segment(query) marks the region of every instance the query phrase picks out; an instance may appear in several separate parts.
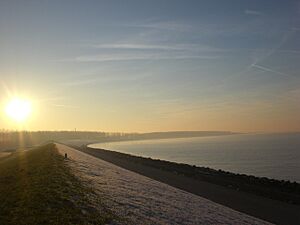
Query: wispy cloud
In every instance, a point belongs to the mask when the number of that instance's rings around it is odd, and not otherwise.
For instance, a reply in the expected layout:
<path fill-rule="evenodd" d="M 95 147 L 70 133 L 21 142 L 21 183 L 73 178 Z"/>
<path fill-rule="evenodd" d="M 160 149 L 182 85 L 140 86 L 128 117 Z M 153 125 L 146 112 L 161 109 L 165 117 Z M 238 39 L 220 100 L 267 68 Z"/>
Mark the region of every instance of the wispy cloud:
<path fill-rule="evenodd" d="M 296 27 L 295 27 L 290 28 L 294 31 L 300 31 L 300 28 Z"/>
<path fill-rule="evenodd" d="M 229 51 L 225 49 L 216 48 L 211 46 L 207 46 L 198 44 L 147 44 L 133 43 L 127 42 L 129 43 L 117 43 L 99 44 L 89 45 L 90 47 L 102 49 L 107 49 L 128 50 L 146 50 L 144 51 L 151 50 L 174 51 L 189 51 L 216 52 L 220 52 Z"/>
<path fill-rule="evenodd" d="M 66 86 L 78 86 L 91 84 L 99 82 L 102 79 L 98 77 L 97 78 L 89 79 L 84 79 L 78 80 L 67 82 L 62 85 Z"/>
<path fill-rule="evenodd" d="M 75 109 L 80 107 L 77 106 L 70 105 L 58 104 L 53 104 L 51 105 L 55 107 L 66 108 L 72 108 Z"/>
<path fill-rule="evenodd" d="M 250 15 L 259 16 L 263 15 L 263 13 L 259 11 L 255 10 L 246 9 L 244 12 L 246 15 Z"/>
<path fill-rule="evenodd" d="M 78 62 L 82 63 L 87 62 L 103 62 L 122 61 L 126 61 L 147 60 L 167 60 L 174 59 L 172 60 L 189 59 L 210 60 L 218 59 L 220 57 L 216 55 L 206 55 L 188 54 L 158 53 L 125 53 L 121 54 L 119 53 L 113 54 L 115 53 L 111 53 L 109 54 L 102 54 L 92 55 L 80 56 L 73 59 L 68 59 L 62 60 L 60 61 L 69 62 Z"/>
<path fill-rule="evenodd" d="M 293 99 L 299 101 L 300 99 L 300 88 L 297 88 L 287 91 L 286 95 L 288 98 Z"/>
<path fill-rule="evenodd" d="M 244 51 L 255 52 L 260 53 L 271 52 L 274 50 L 272 49 L 262 49 L 264 48 L 259 49 L 243 48 L 239 48 L 241 49 L 236 49 L 236 51 L 240 51 L 238 50 Z M 276 53 L 285 53 L 296 54 L 300 54 L 300 50 L 283 49 L 278 49 L 277 48 Z M 233 51 L 235 50 L 230 50 Z"/>
<path fill-rule="evenodd" d="M 187 48 L 187 46 L 181 45 L 183 46 L 173 45 L 155 45 L 137 44 L 126 43 L 122 44 L 104 44 L 94 45 L 92 46 L 96 48 L 109 49 L 117 49 L 142 50 L 186 50 Z"/>
<path fill-rule="evenodd" d="M 186 23 L 182 23 L 173 21 L 159 21 L 161 22 L 157 22 L 139 23 L 127 24 L 126 26 L 132 27 L 145 28 L 155 29 L 164 30 L 177 31 L 182 32 L 191 30 L 194 27 L 191 25 Z"/>
<path fill-rule="evenodd" d="M 42 98 L 35 101 L 42 102 L 48 102 L 62 100 L 66 99 L 66 97 L 64 96 L 60 96 L 56 97 Z"/>
<path fill-rule="evenodd" d="M 143 79 L 152 75 L 149 73 L 144 73 L 142 74 L 126 76 L 112 76 L 96 74 L 91 75 L 89 76 L 94 76 L 90 79 L 86 79 L 86 78 L 69 81 L 69 82 L 62 83 L 60 84 L 67 87 L 80 86 L 91 85 L 96 84 L 101 82 L 102 83 L 118 82 L 127 81 L 136 81 L 140 79 Z"/>

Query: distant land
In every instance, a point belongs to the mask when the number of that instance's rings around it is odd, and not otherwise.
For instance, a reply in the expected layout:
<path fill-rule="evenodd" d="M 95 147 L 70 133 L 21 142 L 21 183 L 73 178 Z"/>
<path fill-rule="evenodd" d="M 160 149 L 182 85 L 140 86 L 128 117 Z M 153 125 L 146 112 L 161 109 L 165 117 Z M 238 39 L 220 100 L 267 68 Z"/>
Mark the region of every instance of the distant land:
<path fill-rule="evenodd" d="M 135 140 L 164 139 L 173 138 L 201 137 L 210 136 L 228 135 L 239 134 L 234 132 L 226 131 L 177 131 L 161 132 L 139 133 L 131 133 L 109 132 L 100 132 L 78 131 L 2 131 L 0 134 L 0 149 L 11 149 L 19 147 L 27 147 L 42 144 L 49 141 L 64 142 L 73 141 L 82 142 L 85 144 L 89 143 L 102 142 L 124 141 Z"/>

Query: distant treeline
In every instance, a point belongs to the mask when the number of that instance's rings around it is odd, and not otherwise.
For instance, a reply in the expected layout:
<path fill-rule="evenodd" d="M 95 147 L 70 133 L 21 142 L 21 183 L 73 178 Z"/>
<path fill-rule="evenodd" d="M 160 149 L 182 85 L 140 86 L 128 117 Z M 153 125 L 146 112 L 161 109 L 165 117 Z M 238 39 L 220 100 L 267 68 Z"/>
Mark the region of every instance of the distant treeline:
<path fill-rule="evenodd" d="M 225 135 L 233 134 L 232 132 L 224 131 L 183 131 L 163 132 L 141 133 L 121 133 L 99 132 L 77 131 L 36 131 L 32 132 L 28 131 L 0 131 L 0 149 L 8 149 L 12 148 L 21 147 L 31 146 L 47 142 L 48 141 L 54 141 L 77 140 L 86 140 L 102 142 L 134 140 L 157 139 L 173 138 L 194 137 L 208 136 Z"/>

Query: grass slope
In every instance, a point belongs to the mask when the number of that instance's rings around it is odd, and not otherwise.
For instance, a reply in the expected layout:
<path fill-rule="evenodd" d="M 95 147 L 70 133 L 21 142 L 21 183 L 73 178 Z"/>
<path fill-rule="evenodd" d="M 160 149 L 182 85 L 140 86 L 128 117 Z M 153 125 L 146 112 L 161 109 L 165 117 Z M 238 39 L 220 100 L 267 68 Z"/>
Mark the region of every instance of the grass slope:
<path fill-rule="evenodd" d="M 107 223 L 113 219 L 112 214 L 105 209 L 100 213 L 94 208 L 90 204 L 87 194 L 91 194 L 92 190 L 84 186 L 71 172 L 64 159 L 57 151 L 54 144 L 49 144 L 38 148 L 26 151 L 18 151 L 8 157 L 0 159 L 0 224 L 10 225 L 11 224 L 25 225 L 36 224 L 55 224 L 59 225 L 76 224 L 103 224 Z"/>

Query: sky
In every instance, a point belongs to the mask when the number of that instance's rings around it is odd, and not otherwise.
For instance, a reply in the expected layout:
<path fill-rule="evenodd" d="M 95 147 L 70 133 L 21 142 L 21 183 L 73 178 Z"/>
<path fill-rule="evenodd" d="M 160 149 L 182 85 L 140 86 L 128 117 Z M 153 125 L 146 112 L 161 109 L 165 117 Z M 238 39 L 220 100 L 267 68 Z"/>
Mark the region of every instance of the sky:
<path fill-rule="evenodd" d="M 21 124 L 9 119 L 2 109 L 0 113 L 0 129 L 53 130 L 81 130 L 131 132 L 169 131 L 182 130 L 221 130 L 245 132 L 283 132 L 300 131 L 300 1 L 252 0 L 203 1 L 199 0 L 170 0 L 150 1 L 140 0 L 54 1 L 23 1 L 5 0 L 0 2 L 0 106 L 3 110 L 10 100 L 16 96 L 30 100 L 32 104 L 32 112 L 29 118 Z"/>

